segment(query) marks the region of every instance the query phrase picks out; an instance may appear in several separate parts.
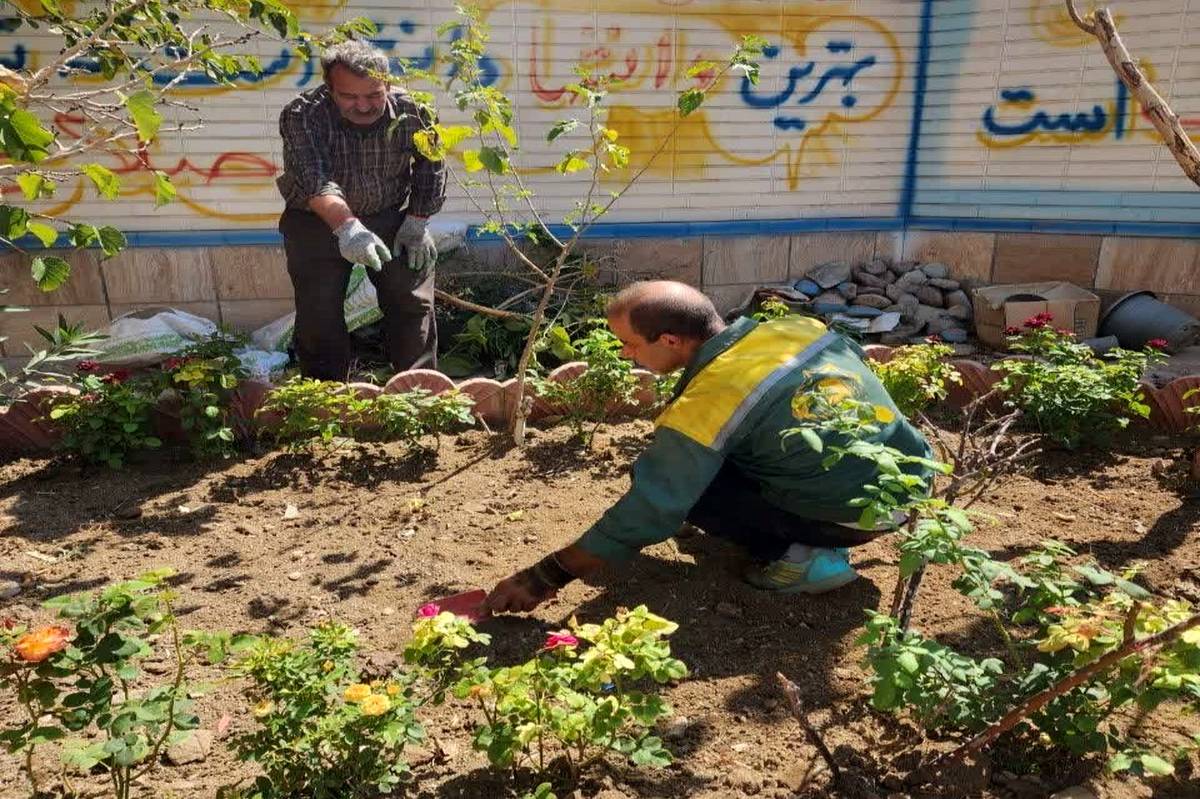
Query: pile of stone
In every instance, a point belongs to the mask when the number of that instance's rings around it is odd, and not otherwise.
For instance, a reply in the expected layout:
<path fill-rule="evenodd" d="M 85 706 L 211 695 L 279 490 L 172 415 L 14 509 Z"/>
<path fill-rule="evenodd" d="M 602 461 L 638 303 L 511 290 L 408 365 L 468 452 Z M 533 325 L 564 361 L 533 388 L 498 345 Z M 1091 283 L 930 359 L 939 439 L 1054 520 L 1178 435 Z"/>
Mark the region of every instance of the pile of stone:
<path fill-rule="evenodd" d="M 815 311 L 833 321 L 849 325 L 868 335 L 877 334 L 881 343 L 892 345 L 921 342 L 926 336 L 937 335 L 949 343 L 965 343 L 969 338 L 973 313 L 971 300 L 959 281 L 950 278 L 950 268 L 942 263 L 892 262 L 877 259 L 854 267 L 849 262 L 830 262 L 816 266 L 794 285 L 794 289 L 809 299 Z"/>

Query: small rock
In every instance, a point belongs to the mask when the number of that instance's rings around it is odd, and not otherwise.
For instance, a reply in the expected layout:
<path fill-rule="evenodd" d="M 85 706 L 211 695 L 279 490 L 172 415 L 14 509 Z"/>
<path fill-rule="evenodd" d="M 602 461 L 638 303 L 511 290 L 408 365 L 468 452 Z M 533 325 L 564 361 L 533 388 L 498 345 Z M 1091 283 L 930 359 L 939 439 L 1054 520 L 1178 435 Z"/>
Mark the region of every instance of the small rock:
<path fill-rule="evenodd" d="M 814 309 L 819 313 L 830 313 L 843 310 L 847 307 L 846 299 L 836 292 L 831 291 L 827 291 L 814 298 L 813 303 Z"/>
<path fill-rule="evenodd" d="M 1076 785 L 1050 795 L 1050 799 L 1097 799 L 1096 794 L 1087 787 L 1080 785 Z"/>
<path fill-rule="evenodd" d="M 1065 522 L 1072 522 L 1076 520 L 1076 515 L 1059 512 L 1054 512 L 1053 516 L 1060 521 Z"/>
<path fill-rule="evenodd" d="M 881 290 L 887 286 L 889 282 L 879 277 L 865 272 L 859 271 L 854 274 L 853 280 L 861 287 L 868 287 L 877 288 Z"/>
<path fill-rule="evenodd" d="M 889 332 L 886 333 L 881 337 L 880 342 L 887 345 L 894 346 L 905 344 L 914 336 L 922 330 L 924 326 L 923 323 L 919 325 L 915 324 L 899 325 Z M 882 319 L 886 317 L 879 317 Z"/>
<path fill-rule="evenodd" d="M 719 602 L 715 607 L 716 612 L 721 615 L 730 618 L 740 618 L 742 615 L 742 610 L 738 605 L 728 602 Z"/>
<path fill-rule="evenodd" d="M 300 514 L 297 506 L 291 503 L 287 503 L 282 517 L 286 520 L 291 520 L 299 518 Z"/>
<path fill-rule="evenodd" d="M 298 571 L 294 571 L 286 575 L 288 579 L 294 581 L 299 580 L 303 576 L 303 572 Z"/>
<path fill-rule="evenodd" d="M 189 737 L 167 749 L 166 754 L 166 759 L 170 764 L 178 766 L 205 760 L 210 754 L 215 734 L 209 730 L 194 730 Z"/>
<path fill-rule="evenodd" d="M 851 263 L 842 261 L 836 261 L 818 265 L 807 272 L 806 277 L 819 285 L 822 289 L 830 289 L 850 279 L 852 270 Z"/>
<path fill-rule="evenodd" d="M 920 265 L 918 262 L 909 260 L 907 261 L 898 261 L 892 264 L 889 268 L 894 272 L 898 274 L 904 274 L 917 269 Z"/>
<path fill-rule="evenodd" d="M 970 321 L 973 316 L 973 310 L 968 306 L 955 305 L 948 308 L 946 312 L 950 316 L 962 321 Z"/>
<path fill-rule="evenodd" d="M 11 599 L 21 593 L 21 585 L 15 581 L 11 580 L 0 580 L 0 599 Z"/>
<path fill-rule="evenodd" d="M 858 306 L 865 307 L 882 311 L 891 305 L 891 301 L 886 297 L 876 294 L 860 294 L 852 301 L 852 306 Z M 850 310 L 853 312 L 853 307 Z"/>
<path fill-rule="evenodd" d="M 159 660 L 153 661 L 144 661 L 141 665 L 144 671 L 150 674 L 159 675 L 165 674 L 173 669 L 172 664 Z"/>
<path fill-rule="evenodd" d="M 812 280 L 806 279 L 797 280 L 793 287 L 797 291 L 810 297 L 818 295 L 823 291 L 822 287 Z"/>
<path fill-rule="evenodd" d="M 686 716 L 679 716 L 670 720 L 664 727 L 664 737 L 674 740 L 683 739 L 692 724 Z"/>
<path fill-rule="evenodd" d="M 956 357 L 966 357 L 974 355 L 978 352 L 978 348 L 974 345 L 969 343 L 964 344 L 960 343 L 950 345 Z"/>
<path fill-rule="evenodd" d="M 888 266 L 886 262 L 880 259 L 875 259 L 860 266 L 861 271 L 874 276 L 883 276 L 888 270 Z"/>
<path fill-rule="evenodd" d="M 743 753 L 747 751 L 751 748 L 751 744 L 747 742 L 739 742 L 732 745 L 731 748 L 735 753 Z"/>
<path fill-rule="evenodd" d="M 914 293 L 921 303 L 935 307 L 940 308 L 944 307 L 945 300 L 941 291 L 933 286 L 927 285 L 916 286 Z"/>
<path fill-rule="evenodd" d="M 935 262 L 922 265 L 921 270 L 927 277 L 932 278 L 944 279 L 949 277 L 950 271 L 949 267 L 943 263 Z"/>
<path fill-rule="evenodd" d="M 847 316 L 854 318 L 858 318 L 873 319 L 883 314 L 882 309 L 865 305 L 854 304 L 845 311 Z"/>
<path fill-rule="evenodd" d="M 846 281 L 848 282 L 839 283 L 835 289 L 840 296 L 847 300 L 853 300 L 857 295 L 858 287 L 855 283 Z"/>
<path fill-rule="evenodd" d="M 887 333 L 895 330 L 901 324 L 902 318 L 902 314 L 898 312 L 885 312 L 871 321 L 867 331 L 869 333 Z"/>
<path fill-rule="evenodd" d="M 927 280 L 923 273 L 916 271 L 906 273 L 898 278 L 894 285 L 899 287 L 908 292 L 915 293 L 916 288 L 925 284 Z"/>
<path fill-rule="evenodd" d="M 961 290 L 949 292 L 946 297 L 946 303 L 948 307 L 955 307 L 960 306 L 968 308 L 972 308 L 972 303 L 966 292 Z"/>
<path fill-rule="evenodd" d="M 124 506 L 115 511 L 114 518 L 125 520 L 132 520 L 140 518 L 144 513 L 140 505 Z"/>
<path fill-rule="evenodd" d="M 940 336 L 944 342 L 955 344 L 959 344 L 966 343 L 969 338 L 969 333 L 965 329 L 959 328 L 944 329 Z"/>
<path fill-rule="evenodd" d="M 960 289 L 960 283 L 956 280 L 931 277 L 928 281 L 928 284 L 945 291 L 954 291 Z"/>
<path fill-rule="evenodd" d="M 938 316 L 929 320 L 927 324 L 927 333 L 934 335 L 939 335 L 948 330 L 960 327 L 958 320 L 947 316 Z"/>
<path fill-rule="evenodd" d="M 890 284 L 885 289 L 885 295 L 894 302 L 898 303 L 901 297 L 906 294 L 905 288 L 897 284 Z"/>
<path fill-rule="evenodd" d="M 386 607 L 381 610 L 381 614 L 385 616 L 389 616 L 393 615 L 398 611 L 393 607 Z"/>
<path fill-rule="evenodd" d="M 917 321 L 927 324 L 943 315 L 943 310 L 939 307 L 931 306 L 927 304 L 919 304 L 915 310 L 914 315 Z"/>

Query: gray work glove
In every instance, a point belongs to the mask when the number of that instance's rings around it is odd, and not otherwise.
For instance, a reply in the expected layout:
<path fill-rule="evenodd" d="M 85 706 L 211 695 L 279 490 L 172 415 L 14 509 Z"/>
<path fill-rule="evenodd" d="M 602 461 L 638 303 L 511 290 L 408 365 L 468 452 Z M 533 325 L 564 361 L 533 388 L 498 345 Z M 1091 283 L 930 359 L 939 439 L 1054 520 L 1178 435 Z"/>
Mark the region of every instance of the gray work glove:
<path fill-rule="evenodd" d="M 436 243 L 428 229 L 428 218 L 407 215 L 402 223 L 394 239 L 394 250 L 398 252 L 402 247 L 407 250 L 408 258 L 408 267 L 417 272 L 425 271 L 436 263 L 437 257 Z"/>
<path fill-rule="evenodd" d="M 356 218 L 350 218 L 333 231 L 337 238 L 339 250 L 342 257 L 354 264 L 361 264 L 376 271 L 380 270 L 384 264 L 392 259 L 392 255 L 385 243 Z"/>

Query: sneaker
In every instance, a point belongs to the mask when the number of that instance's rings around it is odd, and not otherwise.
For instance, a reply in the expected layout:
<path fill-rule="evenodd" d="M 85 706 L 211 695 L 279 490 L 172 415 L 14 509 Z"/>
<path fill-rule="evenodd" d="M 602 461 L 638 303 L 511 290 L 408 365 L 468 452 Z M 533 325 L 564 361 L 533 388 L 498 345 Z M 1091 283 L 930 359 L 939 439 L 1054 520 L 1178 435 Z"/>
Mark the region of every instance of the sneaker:
<path fill-rule="evenodd" d="M 782 593 L 795 593 L 818 594 L 828 592 L 844 586 L 857 579 L 858 573 L 850 566 L 847 549 L 832 549 L 812 548 L 807 558 L 803 560 L 793 560 L 785 557 L 749 571 L 745 576 L 747 582 L 760 589 Z"/>

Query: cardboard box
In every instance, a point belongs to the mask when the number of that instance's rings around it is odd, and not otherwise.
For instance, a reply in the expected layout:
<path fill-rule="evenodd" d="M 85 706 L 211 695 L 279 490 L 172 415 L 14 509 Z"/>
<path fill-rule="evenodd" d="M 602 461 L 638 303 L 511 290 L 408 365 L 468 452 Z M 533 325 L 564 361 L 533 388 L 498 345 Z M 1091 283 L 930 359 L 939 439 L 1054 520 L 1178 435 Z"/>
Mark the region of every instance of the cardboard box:
<path fill-rule="evenodd" d="M 1079 340 L 1095 337 L 1100 313 L 1100 300 L 1098 296 L 1084 289 L 1065 282 L 1045 282 L 991 286 L 977 289 L 973 293 L 973 298 L 976 332 L 981 341 L 996 348 L 1006 348 L 1005 327 L 1020 327 L 1025 320 L 1039 313 L 1048 312 L 1054 316 L 1054 327 L 1072 330 Z"/>

